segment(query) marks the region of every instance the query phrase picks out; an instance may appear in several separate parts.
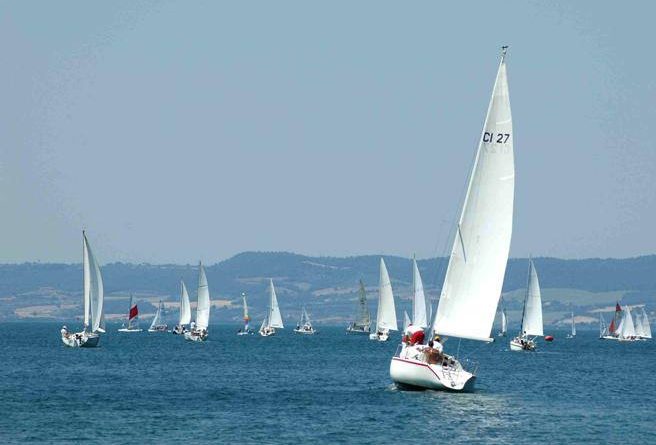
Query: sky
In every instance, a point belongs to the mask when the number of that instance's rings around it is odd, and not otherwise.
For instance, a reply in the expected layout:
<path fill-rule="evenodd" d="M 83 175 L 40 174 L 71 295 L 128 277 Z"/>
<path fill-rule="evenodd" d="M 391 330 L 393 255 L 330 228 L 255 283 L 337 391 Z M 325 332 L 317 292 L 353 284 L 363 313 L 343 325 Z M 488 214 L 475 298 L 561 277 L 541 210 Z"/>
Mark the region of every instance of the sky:
<path fill-rule="evenodd" d="M 655 4 L 594 1 L 421 2 L 193 1 L 54 2 L 6 1 L 0 10 L 0 209 L 0 262 L 81 262 L 81 229 L 86 229 L 98 260 L 161 263 L 217 262 L 243 251 L 289 251 L 312 255 L 391 254 L 423 258 L 447 254 L 487 107 L 502 45 L 510 45 L 507 61 L 513 118 L 516 171 L 515 208 L 511 256 L 624 257 L 655 253 L 654 221 L 656 214 L 653 174 L 656 169 L 656 149 L 652 126 L 656 119 L 656 60 L 653 56 Z"/>

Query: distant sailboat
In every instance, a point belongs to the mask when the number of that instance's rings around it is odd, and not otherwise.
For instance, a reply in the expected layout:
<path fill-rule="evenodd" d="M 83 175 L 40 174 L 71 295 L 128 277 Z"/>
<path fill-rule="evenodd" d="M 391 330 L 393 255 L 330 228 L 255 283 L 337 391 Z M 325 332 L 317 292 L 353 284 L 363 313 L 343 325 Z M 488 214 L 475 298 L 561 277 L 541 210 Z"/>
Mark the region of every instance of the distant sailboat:
<path fill-rule="evenodd" d="M 191 322 L 191 310 L 188 292 L 186 287 L 184 281 L 180 280 L 181 288 L 179 307 L 179 319 L 178 323 L 173 330 L 173 334 L 180 335 L 184 334 L 187 330 L 186 326 Z"/>
<path fill-rule="evenodd" d="M 259 334 L 265 337 L 275 335 L 277 328 L 283 329 L 284 327 L 273 282 L 270 278 L 269 291 L 269 305 L 267 313 L 259 330 Z"/>
<path fill-rule="evenodd" d="M 619 340 L 618 335 L 617 328 L 621 320 L 623 311 L 618 301 L 616 304 L 614 315 L 609 326 L 606 326 L 600 311 L 600 334 L 599 338 L 605 340 Z"/>
<path fill-rule="evenodd" d="M 355 320 L 348 325 L 346 332 L 354 334 L 370 334 L 371 317 L 367 302 L 365 287 L 361 279 L 360 281 L 359 294 L 358 303 Z"/>
<path fill-rule="evenodd" d="M 507 318 L 503 297 L 502 298 L 501 296 L 499 308 L 500 306 L 500 329 L 497 335 L 500 337 L 505 337 L 507 333 Z"/>
<path fill-rule="evenodd" d="M 246 294 L 242 292 L 243 308 L 243 312 L 244 328 L 239 330 L 236 335 L 253 335 L 253 330 L 249 327 L 250 317 L 248 312 L 248 308 L 246 298 Z"/>
<path fill-rule="evenodd" d="M 117 332 L 130 333 L 134 333 L 141 332 L 144 330 L 139 327 L 139 314 L 138 307 L 136 303 L 133 304 L 133 298 L 132 294 L 130 295 L 127 318 L 128 316 L 127 325 L 126 327 L 125 323 Z"/>
<path fill-rule="evenodd" d="M 160 300 L 158 305 L 158 309 L 148 330 L 148 332 L 167 332 L 168 326 L 165 322 L 164 324 L 162 315 L 163 309 L 162 301 Z"/>
<path fill-rule="evenodd" d="M 210 316 L 210 310 L 211 304 L 208 283 L 203 265 L 199 262 L 199 280 L 197 293 L 196 321 L 191 323 L 191 330 L 184 333 L 185 340 L 195 341 L 197 342 L 206 340 L 208 336 L 208 328 Z"/>
<path fill-rule="evenodd" d="M 623 342 L 630 341 L 634 341 L 637 339 L 637 335 L 630 308 L 627 304 L 624 309 L 620 322 L 616 331 L 617 336 L 617 340 Z"/>
<path fill-rule="evenodd" d="M 388 272 L 383 258 L 380 258 L 380 265 L 379 297 L 378 304 L 376 327 L 376 331 L 370 334 L 370 340 L 387 341 L 389 338 L 389 332 L 398 330 L 395 305 L 392 287 Z"/>
<path fill-rule="evenodd" d="M 318 333 L 313 327 L 311 323 L 310 318 L 307 312 L 305 306 L 302 309 L 301 317 L 299 322 L 294 330 L 295 333 L 308 335 L 312 335 Z"/>
<path fill-rule="evenodd" d="M 574 317 L 573 311 L 571 311 L 571 333 L 566 337 L 569 338 L 575 338 L 576 336 L 576 325 Z"/>
<path fill-rule="evenodd" d="M 511 351 L 519 351 L 523 350 L 532 351 L 536 349 L 535 338 L 538 336 L 543 336 L 543 323 L 541 297 L 541 293 L 537 273 L 533 261 L 529 258 L 528 283 L 524 302 L 524 306 L 521 329 L 519 335 L 509 342 Z"/>
<path fill-rule="evenodd" d="M 652 334 L 649 319 L 645 309 L 644 306 L 641 309 L 642 318 L 641 319 L 642 325 L 642 329 L 641 338 L 646 339 L 650 339 L 652 338 Z"/>
<path fill-rule="evenodd" d="M 73 347 L 97 347 L 100 338 L 99 334 L 105 332 L 104 327 L 103 305 L 104 297 L 103 282 L 99 266 L 93 254 L 85 233 L 83 230 L 83 290 L 84 324 L 82 332 L 73 333 L 69 332 L 67 327 L 63 326 L 61 330 L 61 337 L 62 341 L 66 346 Z"/>
<path fill-rule="evenodd" d="M 490 337 L 504 278 L 509 251 L 512 229 L 514 190 L 514 171 L 512 125 L 505 57 L 507 47 L 503 47 L 501 60 L 460 216 L 456 229 L 453 244 L 437 310 L 430 329 L 435 334 L 481 341 L 493 341 Z M 409 346 L 393 357 L 390 366 L 390 376 L 398 386 L 459 391 L 472 389 L 475 379 L 474 371 L 467 371 L 456 358 L 442 353 L 436 344 L 432 349 L 421 346 Z"/>

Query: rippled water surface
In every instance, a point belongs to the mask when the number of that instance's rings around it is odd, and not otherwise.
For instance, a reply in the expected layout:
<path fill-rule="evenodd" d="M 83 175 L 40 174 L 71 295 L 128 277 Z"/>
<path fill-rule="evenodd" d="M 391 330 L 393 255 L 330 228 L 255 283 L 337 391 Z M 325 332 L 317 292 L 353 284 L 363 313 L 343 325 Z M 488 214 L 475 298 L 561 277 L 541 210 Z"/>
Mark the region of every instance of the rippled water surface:
<path fill-rule="evenodd" d="M 476 392 L 465 394 L 426 391 L 410 392 L 396 390 L 389 379 L 388 366 L 397 342 L 378 343 L 361 336 L 347 336 L 342 328 L 323 327 L 317 336 L 295 336 L 288 328 L 275 337 L 235 336 L 236 327 L 211 326 L 208 343 L 191 343 L 171 334 L 119 334 L 112 325 L 97 349 L 68 349 L 59 340 L 59 323 L 12 323 L 0 325 L 0 443 L 178 443 L 190 441 L 198 443 L 436 443 L 656 443 L 656 423 L 653 419 L 656 405 L 656 347 L 653 342 L 620 343 L 597 340 L 594 332 L 583 332 L 574 340 L 567 340 L 562 332 L 552 344 L 539 343 L 538 353 L 509 352 L 507 339 L 490 344 L 462 342 L 459 354 L 480 362 Z M 459 349 L 457 339 L 447 341 L 447 353 Z"/>

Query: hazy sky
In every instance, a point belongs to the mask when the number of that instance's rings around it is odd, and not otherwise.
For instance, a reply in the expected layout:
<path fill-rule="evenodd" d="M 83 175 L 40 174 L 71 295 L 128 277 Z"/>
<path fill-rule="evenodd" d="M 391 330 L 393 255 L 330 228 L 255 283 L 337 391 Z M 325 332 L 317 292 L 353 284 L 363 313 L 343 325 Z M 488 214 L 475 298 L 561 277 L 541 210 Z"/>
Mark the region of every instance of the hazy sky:
<path fill-rule="evenodd" d="M 656 118 L 655 4 L 593 1 L 427 2 L 190 1 L 154 2 L 32 2 L 6 1 L 0 10 L 0 122 L 0 204 L 1 208 L 0 261 L 81 261 L 81 228 L 86 228 L 99 261 L 214 262 L 245 250 L 283 250 L 315 255 L 392 254 L 427 256 L 441 255 L 461 199 L 489 99 L 502 43 L 510 45 L 508 67 L 515 136 L 516 198 L 511 256 L 544 255 L 565 257 L 630 256 L 656 252 L 655 220 Z"/>

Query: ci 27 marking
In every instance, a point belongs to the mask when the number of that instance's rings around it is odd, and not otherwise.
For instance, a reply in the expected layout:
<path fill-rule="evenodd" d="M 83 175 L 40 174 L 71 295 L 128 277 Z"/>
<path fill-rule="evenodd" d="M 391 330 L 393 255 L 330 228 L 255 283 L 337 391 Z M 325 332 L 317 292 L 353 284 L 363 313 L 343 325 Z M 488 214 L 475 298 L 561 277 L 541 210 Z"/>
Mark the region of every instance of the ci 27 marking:
<path fill-rule="evenodd" d="M 490 143 L 505 144 L 508 140 L 511 134 L 507 133 L 496 133 L 484 132 L 483 137 L 483 142 Z"/>

